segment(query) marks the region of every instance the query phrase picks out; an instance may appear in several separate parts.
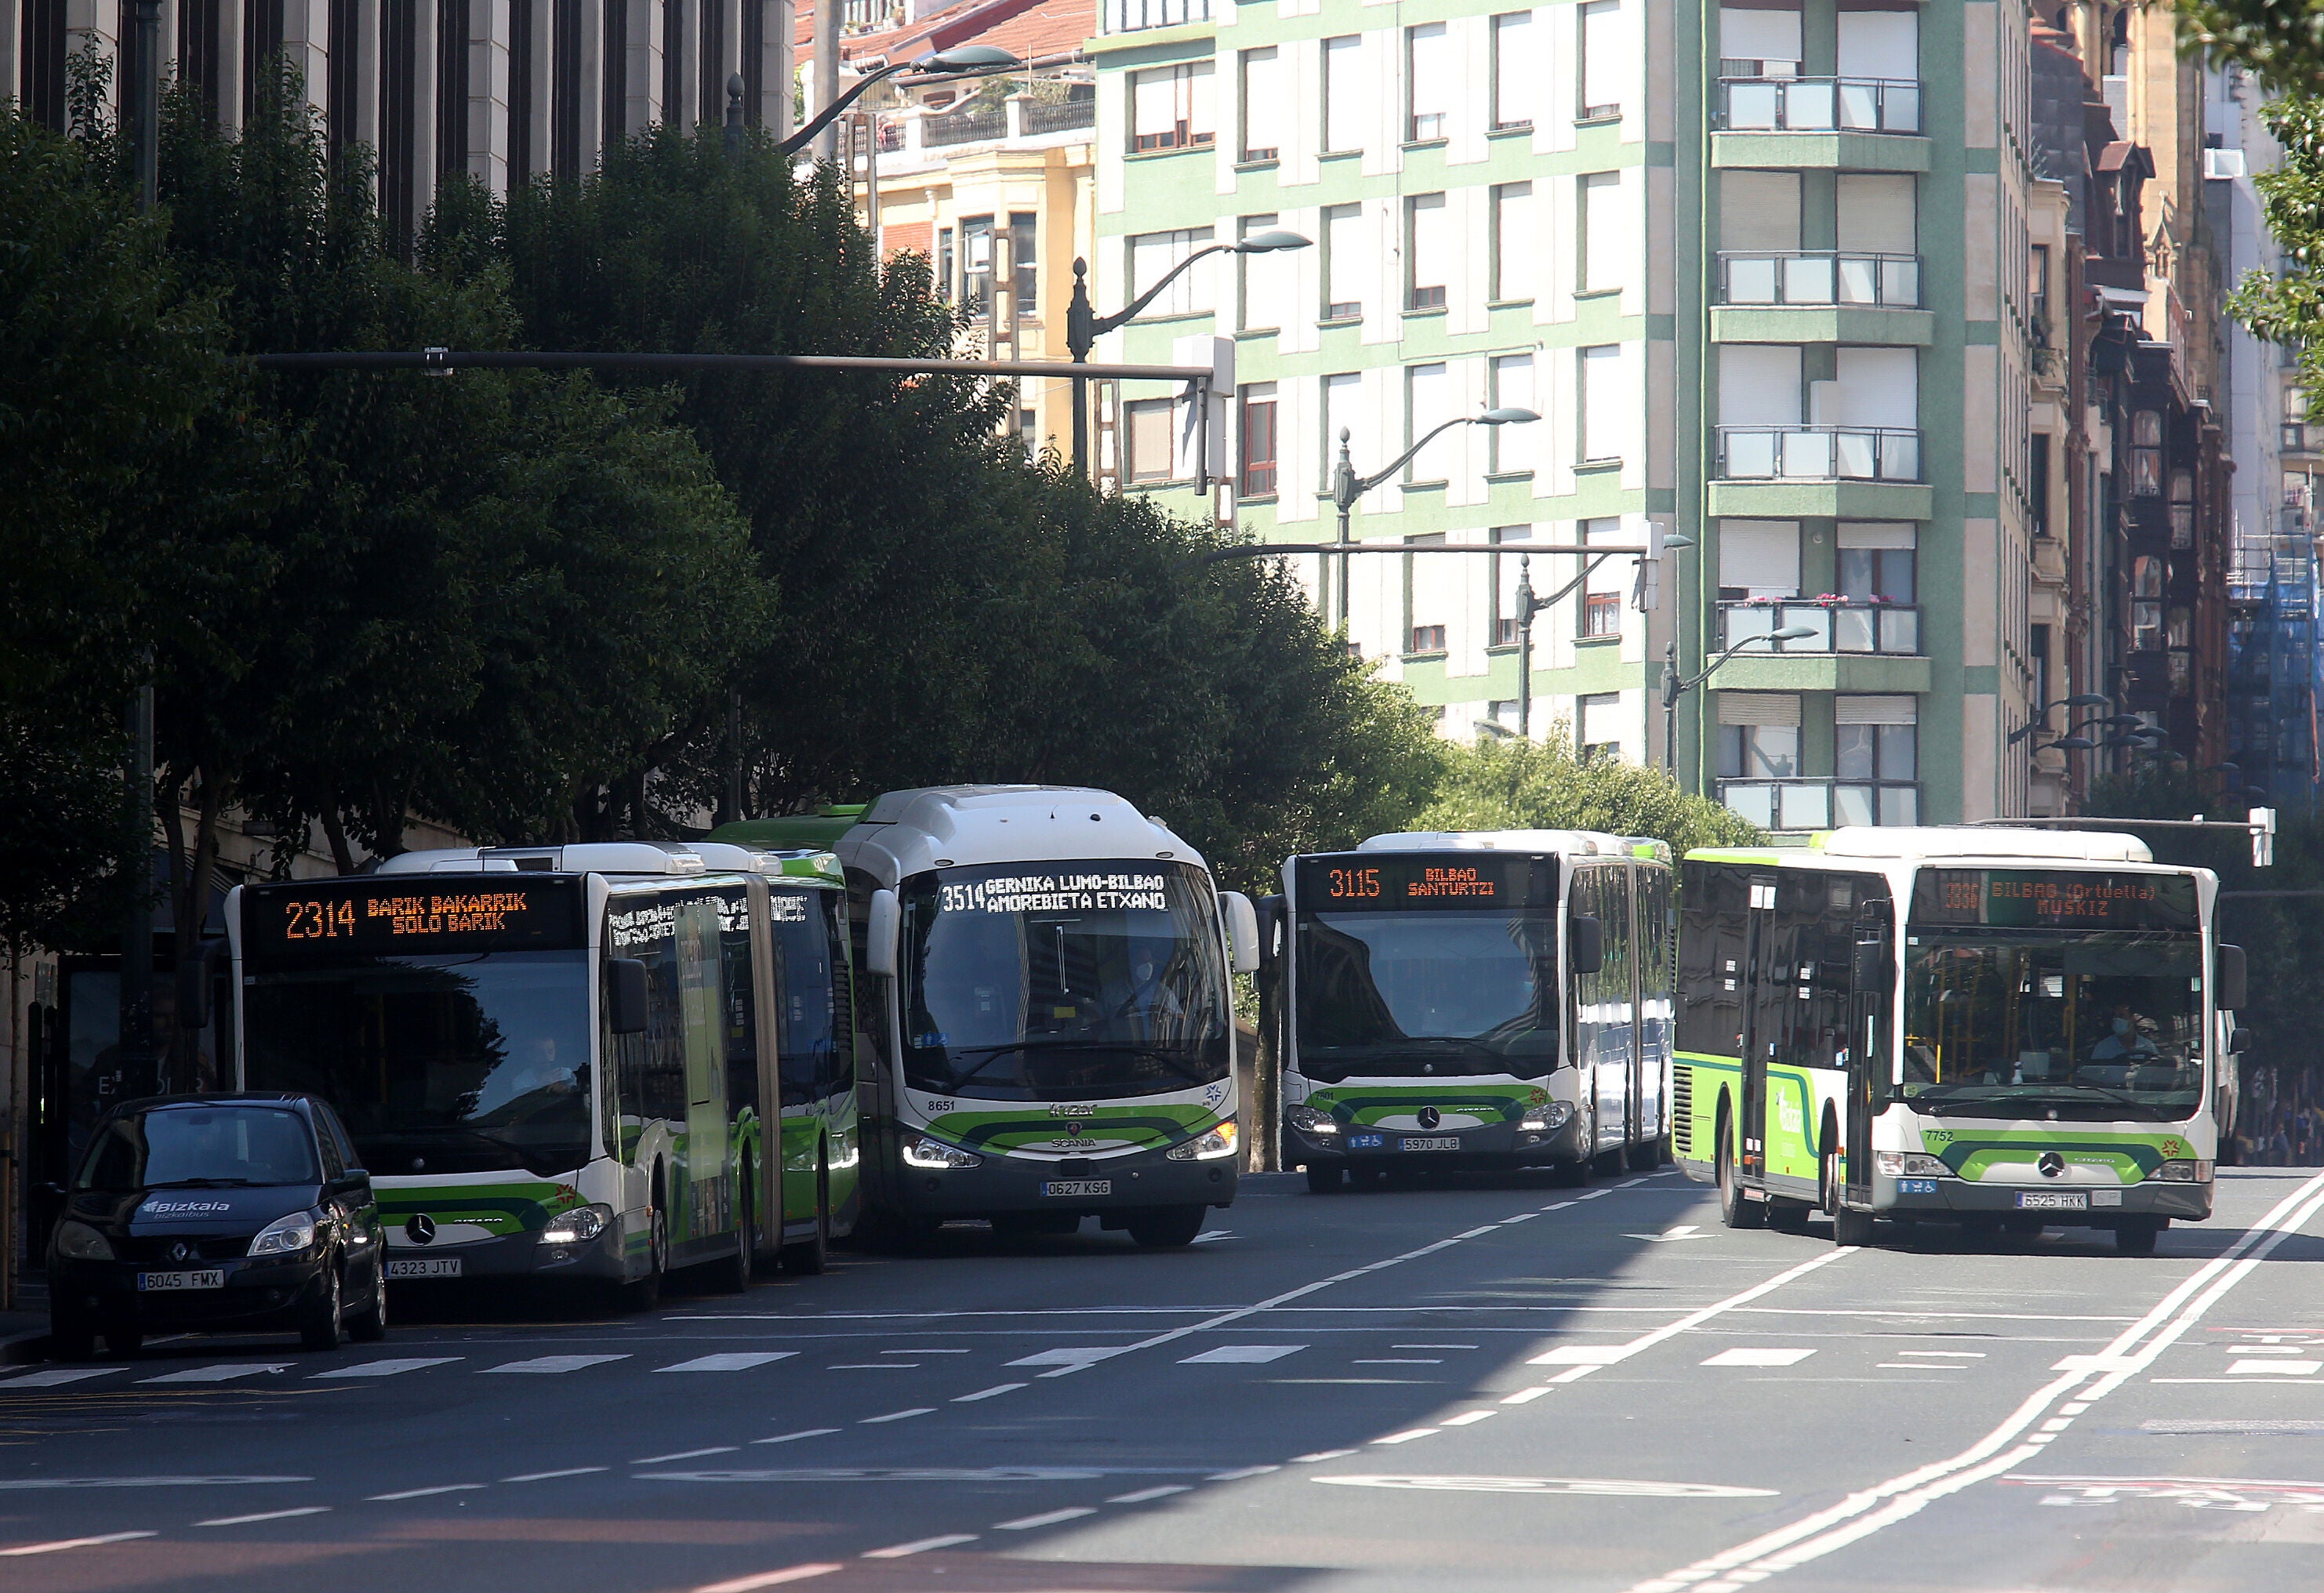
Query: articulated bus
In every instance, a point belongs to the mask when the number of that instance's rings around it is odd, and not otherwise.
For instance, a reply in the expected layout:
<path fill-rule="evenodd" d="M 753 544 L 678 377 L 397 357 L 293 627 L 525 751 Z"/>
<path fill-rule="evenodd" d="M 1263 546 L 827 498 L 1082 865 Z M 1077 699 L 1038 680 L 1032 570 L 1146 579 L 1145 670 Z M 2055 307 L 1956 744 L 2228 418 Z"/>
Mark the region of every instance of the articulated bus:
<path fill-rule="evenodd" d="M 1238 1101 L 1230 972 L 1257 966 L 1257 919 L 1247 898 L 1218 892 L 1203 858 L 1182 839 L 1112 793 L 1067 787 L 975 786 L 891 792 L 878 798 L 836 846 L 853 898 L 872 1066 L 865 1079 L 867 1213 L 899 1244 L 920 1243 L 945 1220 L 983 1218 L 1001 1232 L 1066 1234 L 1089 1217 L 1147 1247 L 1181 1247 L 1194 1240 L 1209 1208 L 1230 1205 L 1237 1190 Z"/>
<path fill-rule="evenodd" d="M 390 1279 L 523 1277 L 585 1279 L 645 1306 L 673 1267 L 708 1266 L 723 1286 L 740 1291 L 762 1253 L 802 1272 L 821 1271 L 826 1244 L 854 1220 L 858 1157 L 850 940 L 844 879 L 829 852 L 771 854 L 719 843 L 681 847 L 631 843 L 406 852 L 364 876 L 241 887 L 229 898 L 227 920 L 236 987 L 236 1087 L 313 1091 L 335 1105 L 372 1175 L 388 1231 Z"/>
<path fill-rule="evenodd" d="M 1386 834 L 1370 838 L 1351 852 L 1295 856 L 1284 867 L 1283 918 L 1289 927 L 1276 1010 L 1283 1071 L 1284 1164 L 1305 1164 L 1311 1191 L 1424 1169 L 1550 1166 L 1562 1183 L 1585 1183 L 1594 1173 L 1660 1165 L 1667 1127 L 1663 1100 L 1671 1039 L 1672 870 L 1664 843 L 1570 830 Z"/>
<path fill-rule="evenodd" d="M 2110 1229 L 2122 1253 L 2147 1255 L 2168 1221 L 2209 1217 L 2218 1138 L 2211 1082 L 2241 1037 L 2219 1016 L 2242 1001 L 2243 952 L 2214 942 L 2215 875 L 2205 870 L 2155 865 L 2143 843 L 2118 833 L 1953 827 L 1837 829 L 1797 851 L 1694 851 L 1683 862 L 1679 969 L 1682 1017 L 1673 1074 L 1674 1149 L 1688 1176 L 1717 1184 L 1726 1223 L 1804 1230 L 1812 1211 L 1831 1214 L 1839 1244 L 1872 1243 L 1876 1219 L 1953 1221 L 1974 1230 L 2034 1232 L 2051 1225 Z"/>

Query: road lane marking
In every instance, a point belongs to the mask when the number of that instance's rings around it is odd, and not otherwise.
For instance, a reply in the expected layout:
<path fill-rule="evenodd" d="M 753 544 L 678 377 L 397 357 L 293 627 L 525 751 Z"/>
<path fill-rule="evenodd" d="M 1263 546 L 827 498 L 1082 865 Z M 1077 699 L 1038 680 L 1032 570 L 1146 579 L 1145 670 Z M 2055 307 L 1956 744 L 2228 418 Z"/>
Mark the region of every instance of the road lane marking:
<path fill-rule="evenodd" d="M 228 1381 L 262 1374 L 273 1374 L 287 1370 L 291 1363 L 222 1363 L 140 1379 L 140 1385 L 169 1385 L 216 1383 Z"/>
<path fill-rule="evenodd" d="M 877 1363 L 839 1363 L 827 1366 L 826 1370 L 882 1369 L 917 1369 L 918 1362 L 881 1362 Z"/>
<path fill-rule="evenodd" d="M 1451 1428 L 1468 1426 L 1496 1416 L 1499 1413 L 1489 1408 L 1467 1412 L 1442 1422 L 1441 1426 Z"/>
<path fill-rule="evenodd" d="M 1333 1449 L 1293 1457 L 1293 1463 L 1316 1463 L 1355 1454 L 1360 1452 L 1354 1449 Z"/>
<path fill-rule="evenodd" d="M 1971 1369 L 1962 1366 L 1922 1362 L 1886 1362 L 1876 1364 L 1876 1369 L 1908 1369 L 1924 1372 L 1960 1372 Z"/>
<path fill-rule="evenodd" d="M 1585 1364 L 1574 1366 L 1547 1380 L 1550 1385 L 1570 1384 L 1580 1380 L 1602 1368 L 1599 1364 Z"/>
<path fill-rule="evenodd" d="M 996 1386 L 959 1396 L 954 1396 L 951 1403 L 973 1403 L 1028 1387 L 1029 1384 L 1019 1382 L 1013 1382 Z"/>
<path fill-rule="evenodd" d="M 739 1446 L 713 1446 L 694 1450 L 633 1459 L 628 1464 L 636 1465 L 651 1465 L 700 1458 L 715 1454 L 737 1452 Z"/>
<path fill-rule="evenodd" d="M 1688 1332 L 1716 1317 L 1748 1305 L 1812 1272 L 1857 1252 L 1835 1248 L 1787 1269 L 1751 1287 L 1689 1313 L 1673 1322 L 1618 1346 L 1564 1346 L 1533 1359 L 1529 1364 L 1613 1364 L 1648 1350 Z"/>
<path fill-rule="evenodd" d="M 788 1433 L 752 1441 L 755 1444 L 779 1444 L 813 1437 L 828 1435 L 841 1432 L 836 1428 L 825 1427 L 794 1432 Z"/>
<path fill-rule="evenodd" d="M 1904 1357 L 1955 1359 L 1987 1358 L 1987 1353 L 1952 1350 L 1901 1350 L 1891 1352 Z"/>
<path fill-rule="evenodd" d="M 897 1559 L 977 1541 L 979 1533 L 952 1533 L 923 1539 L 908 1542 L 865 1552 L 862 1557 L 872 1559 Z"/>
<path fill-rule="evenodd" d="M 1798 1521 L 1665 1575 L 1634 1584 L 1628 1593 L 1732 1593 L 1862 1540 L 1916 1514 L 1930 1504 L 1997 1476 L 2040 1451 L 2049 1439 L 2027 1433 L 2070 1394 L 2086 1407 L 2114 1393 L 2148 1367 L 2213 1306 L 2324 1207 L 2324 1173 L 2297 1187 L 2218 1254 L 2175 1286 L 2097 1355 L 2065 1358 L 2053 1377 L 1982 1438 L 1953 1456 L 1855 1493 Z"/>
<path fill-rule="evenodd" d="M 447 1357 L 443 1358 L 407 1358 L 384 1359 L 337 1368 L 314 1375 L 314 1380 L 392 1377 L 431 1367 L 451 1364 L 464 1358 Z"/>
<path fill-rule="evenodd" d="M 1398 1350 L 1417 1350 L 1431 1349 L 1452 1350 L 1475 1350 L 1480 1347 L 1473 1344 L 1437 1343 L 1412 1343 L 1408 1344 L 1393 1344 L 1390 1348 Z"/>
<path fill-rule="evenodd" d="M 159 1533 L 150 1530 L 140 1530 L 16 1546 L 0 1550 L 0 1556 L 15 1557 L 41 1554 L 154 1537 Z"/>
<path fill-rule="evenodd" d="M 605 1466 L 583 1466 L 509 1476 L 499 1480 L 504 1484 L 518 1484 L 537 1482 L 585 1475 L 603 1473 L 611 1469 Z"/>
<path fill-rule="evenodd" d="M 1129 1352 L 1139 1346 L 1082 1346 L 1053 1349 L 1005 1363 L 1008 1367 L 1049 1367 L 1077 1370 L 1099 1361 Z"/>
<path fill-rule="evenodd" d="M 692 1593 L 754 1593 L 757 1589 L 808 1579 L 841 1570 L 844 1567 L 838 1563 L 807 1563 L 700 1586 Z"/>
<path fill-rule="evenodd" d="M 479 1374 L 558 1375 L 631 1358 L 627 1353 L 620 1354 L 553 1355 L 527 1358 L 482 1369 Z"/>
<path fill-rule="evenodd" d="M 1618 1497 L 1729 1499 L 1775 1497 L 1777 1490 L 1726 1485 L 1672 1482 L 1654 1479 L 1360 1474 L 1310 1477 L 1309 1481 L 1322 1485 L 1509 1494 L 1551 1494 Z"/>
<path fill-rule="evenodd" d="M 1496 1222 L 1473 1228 L 1454 1237 L 1462 1239 L 1471 1239 L 1481 1238 L 1492 1233 L 1499 1224 Z"/>
<path fill-rule="evenodd" d="M 314 1506 L 205 1520 L 193 1524 L 196 1527 L 204 1528 L 227 1527 L 314 1515 L 330 1512 L 330 1506 Z"/>
<path fill-rule="evenodd" d="M 1305 1345 L 1222 1345 L 1185 1358 L 1177 1364 L 1185 1365 L 1242 1364 L 1265 1364 L 1285 1358 L 1308 1347 Z"/>
<path fill-rule="evenodd" d="M 2228 1368 L 2229 1376 L 2250 1375 L 2264 1375 L 2280 1377 L 2310 1377 L 2324 1367 L 2324 1362 L 2314 1360 L 2277 1361 L 2273 1360 L 2237 1359 Z"/>
<path fill-rule="evenodd" d="M 0 1389 L 19 1388 L 42 1388 L 58 1386 L 88 1379 L 114 1375 L 124 1368 L 108 1367 L 91 1368 L 57 1368 L 41 1371 L 0 1381 Z"/>
<path fill-rule="evenodd" d="M 1132 1505 L 1148 1502 L 1164 1497 L 1192 1491 L 1186 1485 L 1162 1485 L 1108 1498 L 1107 1503 L 1117 1505 Z M 1357 1452 L 1352 1450 L 1332 1451 L 1334 1456 Z"/>
<path fill-rule="evenodd" d="M 416 1488 L 366 1496 L 367 1502 L 394 1502 L 458 1492 L 484 1490 L 487 1485 L 480 1483 L 460 1483 Z"/>
<path fill-rule="evenodd" d="M 1374 1358 L 1352 1359 L 1351 1364 L 1360 1366 L 1438 1366 L 1444 1364 L 1443 1358 Z"/>
<path fill-rule="evenodd" d="M 964 1355 L 972 1353 L 970 1349 L 955 1348 L 946 1349 L 898 1349 L 881 1351 L 884 1355 Z"/>
<path fill-rule="evenodd" d="M 1545 1385 L 1522 1389 L 1503 1397 L 1499 1403 L 1507 1405 L 1520 1405 L 1530 1403 L 1554 1392 L 1553 1388 Z"/>
<path fill-rule="evenodd" d="M 1723 1350 L 1702 1361 L 1699 1365 L 1708 1367 L 1781 1367 L 1795 1365 L 1817 1353 L 1813 1349 L 1737 1347 Z"/>
<path fill-rule="evenodd" d="M 658 1368 L 658 1373 L 703 1373 L 746 1370 L 796 1356 L 799 1352 L 788 1350 L 773 1352 L 733 1352 L 711 1354 Z"/>
<path fill-rule="evenodd" d="M 1390 1445 L 1400 1444 L 1435 1434 L 1440 1429 L 1432 1426 L 1407 1430 L 1370 1441 L 1375 1445 Z"/>
<path fill-rule="evenodd" d="M 105 1478 L 62 1478 L 0 1479 L 0 1491 L 32 1491 L 72 1488 L 106 1488 L 272 1485 L 299 1484 L 315 1481 L 312 1477 L 218 1474 L 163 1475 Z"/>
<path fill-rule="evenodd" d="M 934 1413 L 936 1407 L 912 1407 L 867 1418 L 861 1419 L 860 1424 L 880 1424 Z"/>
<path fill-rule="evenodd" d="M 1213 1483 L 1240 1480 L 1279 1471 L 1282 1468 L 1278 1465 L 1268 1464 L 1259 1464 L 1211 1474 L 1204 1479 Z"/>
<path fill-rule="evenodd" d="M 1097 1513 L 1094 1506 L 1075 1506 L 1059 1509 L 1001 1523 L 995 1524 L 995 1530 L 1019 1531 L 1032 1530 L 1092 1515 Z"/>

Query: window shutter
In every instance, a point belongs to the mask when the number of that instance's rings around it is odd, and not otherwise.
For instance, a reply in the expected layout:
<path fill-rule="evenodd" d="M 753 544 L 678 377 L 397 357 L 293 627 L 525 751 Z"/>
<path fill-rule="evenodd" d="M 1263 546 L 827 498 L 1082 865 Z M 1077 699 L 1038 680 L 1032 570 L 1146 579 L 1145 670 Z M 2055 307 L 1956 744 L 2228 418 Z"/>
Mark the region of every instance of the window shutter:
<path fill-rule="evenodd" d="M 1176 121 L 1176 73 L 1167 69 L 1132 75 L 1133 134 L 1140 140 L 1175 134 Z"/>
<path fill-rule="evenodd" d="M 1796 728 L 1801 723 L 1801 698 L 1795 695 L 1723 691 L 1718 693 L 1719 723 L 1727 725 L 1753 725 Z"/>
<path fill-rule="evenodd" d="M 1527 125 L 1535 120 L 1535 70 L 1531 57 L 1533 35 L 1530 13 L 1515 13 L 1493 18 L 1493 115 L 1497 126 Z"/>
<path fill-rule="evenodd" d="M 1444 135 L 1443 119 L 1452 105 L 1453 92 L 1451 78 L 1452 54 L 1446 26 L 1438 23 L 1412 27 L 1408 32 L 1409 77 L 1408 95 L 1412 123 L 1407 134 L 1414 139 L 1429 139 Z"/>
<path fill-rule="evenodd" d="M 1790 521 L 1723 521 L 1720 522 L 1718 585 L 1728 588 L 1740 588 L 1758 596 L 1797 596 L 1800 587 L 1800 539 L 1798 523 Z"/>
<path fill-rule="evenodd" d="M 1450 282 L 1452 265 L 1447 245 L 1445 196 L 1439 194 L 1416 197 L 1411 202 L 1411 246 L 1410 279 L 1413 288 L 1445 289 Z"/>
<path fill-rule="evenodd" d="M 1242 154 L 1249 159 L 1271 158 L 1278 153 L 1283 143 L 1283 97 L 1281 63 L 1276 48 L 1250 51 L 1243 54 L 1242 115 L 1244 131 Z"/>
<path fill-rule="evenodd" d="M 1364 99 L 1360 80 L 1360 36 L 1352 35 L 1324 40 L 1325 113 L 1324 146 L 1326 152 L 1344 152 L 1362 150 L 1365 143 L 1362 113 Z"/>
<path fill-rule="evenodd" d="M 1837 529 L 1838 547 L 1843 549 L 1914 550 L 1917 544 L 1917 528 L 1911 523 L 1840 522 Z"/>
<path fill-rule="evenodd" d="M 1837 725 L 1908 725 L 1917 723 L 1917 698 L 1913 695 L 1839 695 L 1834 698 L 1834 719 Z"/>
<path fill-rule="evenodd" d="M 1581 109 L 1583 115 L 1618 114 L 1622 107 L 1628 63 L 1624 59 L 1626 26 L 1618 0 L 1591 0 L 1581 7 Z"/>

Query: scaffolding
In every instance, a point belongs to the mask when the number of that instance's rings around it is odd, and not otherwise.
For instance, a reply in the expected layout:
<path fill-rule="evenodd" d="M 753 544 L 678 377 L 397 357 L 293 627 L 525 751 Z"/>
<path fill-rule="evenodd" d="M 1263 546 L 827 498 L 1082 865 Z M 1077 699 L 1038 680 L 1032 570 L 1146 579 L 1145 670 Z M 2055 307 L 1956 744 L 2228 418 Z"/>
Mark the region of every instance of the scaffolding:
<path fill-rule="evenodd" d="M 2238 537 L 2228 588 L 2229 657 L 2227 688 L 2230 757 L 2247 786 L 2265 793 L 2265 806 L 2313 812 L 2324 789 L 2324 769 L 2319 762 L 2318 712 L 2324 696 L 2324 661 L 2319 658 L 2318 567 L 2313 507 L 2305 490 L 2286 493 L 2279 523 L 2262 535 Z"/>

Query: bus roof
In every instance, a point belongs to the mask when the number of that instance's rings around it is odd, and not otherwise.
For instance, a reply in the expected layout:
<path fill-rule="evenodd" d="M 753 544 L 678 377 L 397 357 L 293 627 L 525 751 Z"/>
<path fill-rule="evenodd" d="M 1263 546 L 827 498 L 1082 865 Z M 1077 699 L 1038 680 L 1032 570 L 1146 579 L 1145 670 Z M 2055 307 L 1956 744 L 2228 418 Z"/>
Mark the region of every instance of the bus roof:
<path fill-rule="evenodd" d="M 860 868 L 890 887 L 903 878 L 938 867 L 1078 861 L 1158 859 L 1207 868 L 1202 856 L 1161 821 L 1142 815 L 1127 800 L 1109 791 L 1073 787 L 995 785 L 917 788 L 886 793 L 876 799 L 835 850 L 846 867 Z"/>
<path fill-rule="evenodd" d="M 381 861 L 375 872 L 385 874 L 496 874 L 516 872 L 591 873 L 628 877 L 688 877 L 710 872 L 747 873 L 838 885 L 844 879 L 832 853 L 813 848 L 774 852 L 707 840 L 693 843 L 639 842 L 591 843 L 534 847 L 458 848 L 410 852 Z"/>
<path fill-rule="evenodd" d="M 1804 851 L 1700 848 L 1687 852 L 1689 860 L 1747 863 L 1762 866 L 1822 866 L 1832 859 L 1860 859 L 1868 861 L 1973 860 L 2152 864 L 2151 850 L 2135 836 L 2117 832 L 2015 828 L 2007 826 L 1950 825 L 1946 826 L 1849 826 L 1814 834 Z"/>
<path fill-rule="evenodd" d="M 1655 857 L 1655 852 L 1639 848 L 1659 848 L 1660 861 L 1668 861 L 1668 846 L 1646 838 L 1623 838 L 1606 833 L 1563 829 L 1527 829 L 1471 832 L 1407 832 L 1374 835 L 1359 843 L 1356 852 L 1496 851 L 1577 856 L 1612 855 Z"/>
<path fill-rule="evenodd" d="M 860 820 L 867 806 L 863 804 L 825 804 L 810 814 L 782 815 L 732 822 L 711 830 L 707 840 L 749 848 L 777 851 L 812 848 L 828 851 Z"/>

